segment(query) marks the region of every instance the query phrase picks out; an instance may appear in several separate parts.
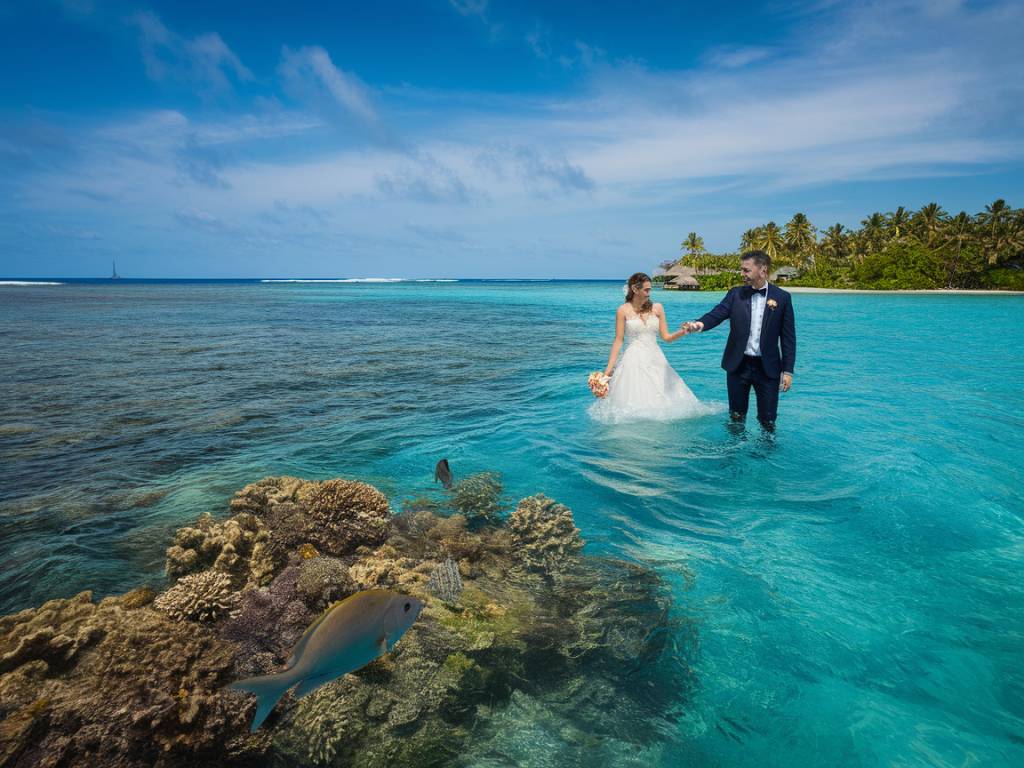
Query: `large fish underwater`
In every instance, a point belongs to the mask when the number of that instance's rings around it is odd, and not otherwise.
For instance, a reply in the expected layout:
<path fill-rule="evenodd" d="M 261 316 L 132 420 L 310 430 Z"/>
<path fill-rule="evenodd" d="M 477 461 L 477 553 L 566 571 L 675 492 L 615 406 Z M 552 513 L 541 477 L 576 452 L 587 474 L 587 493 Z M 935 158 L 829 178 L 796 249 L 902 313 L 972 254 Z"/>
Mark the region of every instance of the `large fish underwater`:
<path fill-rule="evenodd" d="M 422 601 L 414 597 L 377 589 L 358 592 L 328 608 L 306 631 L 293 649 L 284 672 L 244 679 L 228 685 L 229 689 L 247 691 L 257 695 L 257 710 L 250 729 L 255 732 L 287 690 L 298 684 L 293 696 L 300 698 L 347 673 L 357 670 L 390 650 L 417 618 L 423 606 Z"/>

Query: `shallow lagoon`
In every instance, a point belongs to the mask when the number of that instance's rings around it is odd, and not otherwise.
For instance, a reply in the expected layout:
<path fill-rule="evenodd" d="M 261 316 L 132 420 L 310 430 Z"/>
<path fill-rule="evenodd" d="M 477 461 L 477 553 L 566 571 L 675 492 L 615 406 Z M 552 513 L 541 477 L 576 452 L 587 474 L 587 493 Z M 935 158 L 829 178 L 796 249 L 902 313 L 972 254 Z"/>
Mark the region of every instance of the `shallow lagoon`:
<path fill-rule="evenodd" d="M 1024 760 L 1024 591 L 1019 576 L 1024 538 L 1017 472 L 1023 460 L 1019 387 L 1024 374 L 1024 299 L 1009 296 L 795 295 L 799 344 L 796 385 L 782 400 L 778 435 L 730 431 L 721 416 L 680 423 L 608 428 L 590 423 L 585 375 L 605 362 L 619 286 L 605 283 L 190 284 L 74 284 L 0 287 L 4 396 L 0 406 L 0 610 L 8 612 L 92 587 L 100 595 L 160 580 L 164 550 L 174 529 L 208 510 L 222 513 L 232 492 L 265 474 L 359 478 L 379 486 L 398 508 L 404 499 L 442 494 L 431 478 L 435 459 L 447 455 L 457 475 L 501 471 L 509 499 L 542 492 L 570 506 L 592 552 L 613 554 L 653 565 L 674 585 L 678 616 L 696 621 L 700 644 L 691 658 L 699 688 L 677 731 L 634 759 L 665 765 L 1010 765 Z M 667 355 L 701 399 L 724 400 L 724 375 L 717 366 L 726 331 L 721 329 L 668 346 Z M 510 736 L 501 753 L 524 764 L 545 765 L 559 745 L 558 728 L 512 707 L 502 714 Z M 694 318 L 718 299 L 714 294 L 658 293 L 673 321 Z"/>

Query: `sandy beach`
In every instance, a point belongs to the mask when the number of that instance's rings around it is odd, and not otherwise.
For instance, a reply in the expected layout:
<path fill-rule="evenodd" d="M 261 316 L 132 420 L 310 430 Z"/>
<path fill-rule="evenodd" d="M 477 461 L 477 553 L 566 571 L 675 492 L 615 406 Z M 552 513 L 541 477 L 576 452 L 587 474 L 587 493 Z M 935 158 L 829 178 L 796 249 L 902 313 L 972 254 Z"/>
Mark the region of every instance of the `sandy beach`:
<path fill-rule="evenodd" d="M 1024 291 L 994 290 L 931 289 L 925 290 L 905 290 L 901 289 L 895 290 L 853 289 L 828 288 L 789 286 L 782 285 L 786 290 L 793 293 L 830 293 L 853 294 L 932 294 L 939 295 L 943 294 L 956 295 L 1024 295 Z"/>

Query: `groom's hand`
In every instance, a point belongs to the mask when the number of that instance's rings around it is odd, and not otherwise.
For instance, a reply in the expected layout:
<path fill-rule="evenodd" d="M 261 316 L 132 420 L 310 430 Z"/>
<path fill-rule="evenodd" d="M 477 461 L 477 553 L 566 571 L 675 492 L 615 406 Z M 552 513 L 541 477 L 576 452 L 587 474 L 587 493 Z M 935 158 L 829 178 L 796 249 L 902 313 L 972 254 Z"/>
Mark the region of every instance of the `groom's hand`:
<path fill-rule="evenodd" d="M 787 373 L 783 373 L 782 377 L 781 390 L 783 392 L 788 392 L 791 387 L 793 378 L 792 374 Z"/>
<path fill-rule="evenodd" d="M 703 330 L 704 326 L 702 322 L 698 321 L 689 321 L 682 324 L 689 334 L 689 332 L 699 332 Z"/>

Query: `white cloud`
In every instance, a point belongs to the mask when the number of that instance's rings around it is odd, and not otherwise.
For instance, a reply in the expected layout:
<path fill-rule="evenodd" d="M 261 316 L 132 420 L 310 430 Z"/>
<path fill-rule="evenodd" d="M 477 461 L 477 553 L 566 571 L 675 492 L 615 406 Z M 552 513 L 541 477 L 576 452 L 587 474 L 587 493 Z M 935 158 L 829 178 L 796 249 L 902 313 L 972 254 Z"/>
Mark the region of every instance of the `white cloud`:
<path fill-rule="evenodd" d="M 476 16 L 484 18 L 489 5 L 488 0 L 449 0 L 451 6 L 460 14 L 466 16 Z"/>
<path fill-rule="evenodd" d="M 494 22 L 488 17 L 489 5 L 488 0 L 449 0 L 449 3 L 454 10 L 462 16 L 475 18 L 485 25 L 493 39 L 497 37 L 503 26 Z"/>
<path fill-rule="evenodd" d="M 728 69 L 738 69 L 768 58 L 772 53 L 771 48 L 750 46 L 746 47 L 726 46 L 713 49 L 705 55 L 704 59 L 707 64 L 712 67 Z"/>
<path fill-rule="evenodd" d="M 283 50 L 279 71 L 287 91 L 303 100 L 322 91 L 326 93 L 334 103 L 366 125 L 373 126 L 379 122 L 379 116 L 371 101 L 368 88 L 354 74 L 342 71 L 334 65 L 329 55 L 322 47 L 309 46 L 293 51 L 286 46 Z"/>
<path fill-rule="evenodd" d="M 150 11 L 140 11 L 128 18 L 127 22 L 138 29 L 140 48 L 148 77 L 156 81 L 175 80 L 191 83 L 212 92 L 224 92 L 231 89 L 230 75 L 240 82 L 253 80 L 253 75 L 238 57 L 216 33 L 206 33 L 190 39 L 181 36 L 169 29 L 156 14 Z"/>

